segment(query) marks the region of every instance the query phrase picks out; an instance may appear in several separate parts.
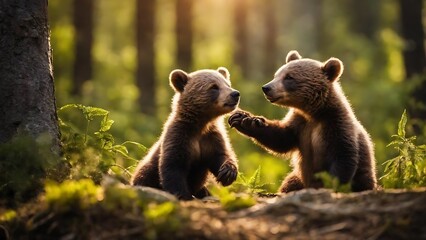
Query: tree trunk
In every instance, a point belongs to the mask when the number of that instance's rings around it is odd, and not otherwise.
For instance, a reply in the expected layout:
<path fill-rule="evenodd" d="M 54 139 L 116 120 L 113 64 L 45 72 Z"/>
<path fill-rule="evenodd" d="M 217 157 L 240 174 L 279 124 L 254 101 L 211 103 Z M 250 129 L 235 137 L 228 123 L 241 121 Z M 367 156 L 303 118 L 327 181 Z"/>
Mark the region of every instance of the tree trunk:
<path fill-rule="evenodd" d="M 191 71 L 193 53 L 192 49 L 193 37 L 192 18 L 193 0 L 177 0 L 176 7 L 176 29 L 177 51 L 177 66 L 182 69 L 186 71 Z"/>
<path fill-rule="evenodd" d="M 235 27 L 234 34 L 235 34 L 234 39 L 235 44 L 234 45 L 235 52 L 234 53 L 234 58 L 235 64 L 239 66 L 242 74 L 244 78 L 248 77 L 249 71 L 248 43 L 248 31 L 247 27 L 248 3 L 246 0 L 234 0 L 234 29 Z"/>
<path fill-rule="evenodd" d="M 376 34 L 379 26 L 380 14 L 379 15 L 380 5 L 380 0 L 350 0 L 347 5 L 345 3 L 347 13 L 349 17 L 349 25 L 350 29 L 356 33 L 361 35 L 369 39 L 374 40 Z"/>
<path fill-rule="evenodd" d="M 275 72 L 277 68 L 277 62 L 276 64 L 277 56 L 277 42 L 278 34 L 276 14 L 276 0 L 270 0 L 269 3 L 264 5 L 264 11 L 265 20 L 264 25 L 265 23 L 266 34 L 264 44 L 264 52 L 263 71 L 265 76 L 272 77 Z"/>
<path fill-rule="evenodd" d="M 36 137 L 46 133 L 50 135 L 52 142 L 52 150 L 56 153 L 60 153 L 60 137 L 59 133 L 54 92 L 54 85 L 51 61 L 51 52 L 49 38 L 49 31 L 47 19 L 47 0 L 1 0 L 0 5 L 0 118 L 0 143 L 7 142 L 18 133 L 27 134 Z"/>
<path fill-rule="evenodd" d="M 424 35 L 422 21 L 423 0 L 400 0 L 399 3 L 400 3 L 402 35 L 405 42 L 404 55 L 404 62 L 406 73 L 407 78 L 411 77 L 418 74 L 423 74 L 425 69 L 426 63 L 425 51 L 424 42 Z M 426 93 L 424 96 L 426 97 Z"/>
<path fill-rule="evenodd" d="M 154 49 L 155 21 L 155 0 L 137 0 L 136 8 L 137 14 L 136 23 L 137 59 L 137 71 L 136 82 L 140 95 L 138 100 L 142 113 L 153 116 L 156 114 L 156 108 L 155 65 L 154 61 L 155 53 Z"/>
<path fill-rule="evenodd" d="M 82 91 L 82 87 L 85 82 L 92 78 L 92 57 L 93 33 L 94 0 L 74 0 L 73 2 L 74 4 L 73 21 L 75 32 L 75 55 L 73 69 L 73 82 L 72 95 L 81 95 Z"/>
<path fill-rule="evenodd" d="M 402 36 L 405 42 L 405 47 L 403 51 L 405 71 L 406 71 L 406 78 L 409 79 L 418 75 L 420 81 L 412 93 L 413 100 L 409 107 L 410 117 L 416 119 L 426 119 L 426 60 L 424 42 L 424 34 L 422 20 L 423 0 L 399 0 L 400 8 L 400 12 L 402 32 Z M 420 133 L 419 128 L 415 132 Z"/>

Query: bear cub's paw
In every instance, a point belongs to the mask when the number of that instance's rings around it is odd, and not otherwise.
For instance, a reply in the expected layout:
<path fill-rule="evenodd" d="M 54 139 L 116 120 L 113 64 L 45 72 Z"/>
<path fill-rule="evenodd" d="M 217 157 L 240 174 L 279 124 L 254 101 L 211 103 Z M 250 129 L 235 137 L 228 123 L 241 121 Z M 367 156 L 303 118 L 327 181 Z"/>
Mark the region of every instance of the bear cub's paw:
<path fill-rule="evenodd" d="M 253 116 L 249 113 L 241 110 L 236 112 L 228 119 L 228 122 L 232 129 L 232 127 L 234 127 L 238 130 L 248 130 L 261 127 L 265 127 L 266 126 L 266 122 L 264 118 L 263 117 Z"/>
<path fill-rule="evenodd" d="M 233 183 L 236 179 L 238 174 L 238 172 L 237 168 L 234 163 L 228 160 L 229 161 L 225 161 L 220 168 L 218 174 L 216 178 L 218 182 L 219 182 L 224 186 L 228 186 Z"/>

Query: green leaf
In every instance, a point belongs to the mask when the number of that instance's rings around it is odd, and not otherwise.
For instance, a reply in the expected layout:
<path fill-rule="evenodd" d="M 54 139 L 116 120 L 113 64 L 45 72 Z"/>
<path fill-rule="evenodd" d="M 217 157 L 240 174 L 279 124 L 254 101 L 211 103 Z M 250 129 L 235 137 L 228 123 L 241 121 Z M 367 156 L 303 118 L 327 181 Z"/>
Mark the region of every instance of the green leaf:
<path fill-rule="evenodd" d="M 108 115 L 109 111 L 106 110 L 101 108 L 88 106 L 85 106 L 81 104 L 67 104 L 59 109 L 58 112 L 71 108 L 75 108 L 81 110 L 83 113 L 86 119 L 90 121 L 96 116 L 104 116 Z"/>
<path fill-rule="evenodd" d="M 260 180 L 260 175 L 261 167 L 259 164 L 259 166 L 256 170 L 252 177 L 249 179 L 248 184 L 251 188 L 255 188 L 257 184 L 258 184 Z"/>
<path fill-rule="evenodd" d="M 406 132 L 405 129 L 407 121 L 407 117 L 406 110 L 404 110 L 404 111 L 398 125 L 398 135 L 404 137 L 405 137 Z"/>
<path fill-rule="evenodd" d="M 121 144 L 122 145 L 131 144 L 136 146 L 144 152 L 147 152 L 148 150 L 148 148 L 141 144 L 137 142 L 131 141 L 126 141 Z"/>
<path fill-rule="evenodd" d="M 389 147 L 393 145 L 400 144 L 400 141 L 396 140 L 394 141 L 393 141 L 387 145 L 385 146 L 388 147 Z"/>
<path fill-rule="evenodd" d="M 421 145 L 417 146 L 417 148 L 421 150 L 426 151 L 426 145 Z"/>
<path fill-rule="evenodd" d="M 114 144 L 114 138 L 112 135 L 112 134 L 105 132 L 95 132 L 94 134 L 96 137 L 98 141 L 97 145 L 102 149 L 103 149 L 107 150 L 112 148 Z"/>
<path fill-rule="evenodd" d="M 137 162 L 138 160 L 134 158 L 129 155 L 128 156 L 128 151 L 126 147 L 121 145 L 114 145 L 110 150 L 114 152 L 118 153 L 125 157 L 127 159 Z"/>
<path fill-rule="evenodd" d="M 333 189 L 336 192 L 351 192 L 351 182 L 346 183 L 344 184 L 340 183 L 339 179 L 337 177 L 333 176 L 329 173 L 324 171 L 325 172 L 321 172 L 314 174 L 315 178 L 320 179 L 322 182 L 324 187 L 327 188 Z"/>
<path fill-rule="evenodd" d="M 114 145 L 111 149 L 111 150 L 119 152 L 127 155 L 128 153 L 128 151 L 126 147 L 122 145 Z"/>
<path fill-rule="evenodd" d="M 75 108 L 80 109 L 80 105 L 79 107 L 80 104 L 69 104 L 65 105 L 58 109 L 58 112 L 71 108 Z"/>
<path fill-rule="evenodd" d="M 239 173 L 238 177 L 240 178 L 243 183 L 247 184 L 248 180 L 247 179 L 243 174 L 244 173 Z"/>
<path fill-rule="evenodd" d="M 383 163 L 385 165 L 384 170 L 386 172 L 388 172 L 388 170 L 395 166 L 397 161 L 400 157 L 396 157 L 396 158 L 389 160 Z"/>
<path fill-rule="evenodd" d="M 250 195 L 246 193 L 240 193 L 230 192 L 227 188 L 216 185 L 217 186 L 213 186 L 209 189 L 213 195 L 214 196 L 218 197 L 222 205 L 226 211 L 235 211 L 246 208 L 250 207 L 256 204 L 256 200 Z"/>
<path fill-rule="evenodd" d="M 102 120 L 100 126 L 100 130 L 98 131 L 104 132 L 108 131 L 110 129 L 114 122 L 113 120 L 108 120 L 107 116 L 105 116 Z"/>
<path fill-rule="evenodd" d="M 380 177 L 379 180 L 385 179 L 392 173 L 388 172 L 387 173 Z"/>
<path fill-rule="evenodd" d="M 99 116 L 107 116 L 109 112 L 110 111 L 105 110 L 101 108 L 93 107 L 87 106 L 89 107 L 84 106 L 82 110 L 84 115 L 85 115 L 86 119 L 91 120 L 93 120 L 94 117 Z"/>

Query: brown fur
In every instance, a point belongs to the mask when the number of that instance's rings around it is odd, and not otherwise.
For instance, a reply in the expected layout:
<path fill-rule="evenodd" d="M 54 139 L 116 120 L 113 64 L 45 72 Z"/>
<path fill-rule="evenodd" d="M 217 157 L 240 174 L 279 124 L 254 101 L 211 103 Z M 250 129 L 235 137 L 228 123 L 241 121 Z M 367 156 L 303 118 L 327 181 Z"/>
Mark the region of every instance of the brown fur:
<path fill-rule="evenodd" d="M 323 184 L 314 175 L 325 170 L 339 179 L 341 183 L 351 182 L 352 191 L 360 191 L 374 189 L 376 185 L 375 163 L 372 143 L 368 134 L 355 116 L 342 90 L 338 80 L 343 71 L 343 64 L 337 58 L 331 58 L 324 63 L 310 59 L 304 59 L 295 51 L 291 51 L 287 56 L 287 63 L 277 71 L 272 81 L 262 87 L 267 99 L 275 105 L 289 107 L 290 111 L 283 120 L 269 120 L 244 111 L 238 111 L 229 118 L 230 125 L 242 133 L 250 137 L 257 143 L 270 151 L 277 153 L 292 153 L 292 159 L 294 170 L 285 179 L 280 189 L 283 193 L 308 187 L 318 188 Z"/>
<path fill-rule="evenodd" d="M 194 197 L 201 198 L 210 195 L 204 185 L 209 172 L 213 173 L 218 182 L 226 186 L 231 184 L 237 178 L 237 161 L 229 141 L 223 122 L 223 115 L 235 109 L 239 101 L 239 92 L 231 88 L 228 70 L 222 67 L 217 70 L 201 70 L 188 74 L 180 70 L 174 70 L 170 75 L 170 84 L 176 93 L 173 100 L 172 111 L 164 127 L 161 137 L 153 146 L 147 155 L 139 164 L 131 180 L 131 185 L 139 185 L 152 187 L 165 190 L 175 195 L 180 199 L 189 200 Z"/>

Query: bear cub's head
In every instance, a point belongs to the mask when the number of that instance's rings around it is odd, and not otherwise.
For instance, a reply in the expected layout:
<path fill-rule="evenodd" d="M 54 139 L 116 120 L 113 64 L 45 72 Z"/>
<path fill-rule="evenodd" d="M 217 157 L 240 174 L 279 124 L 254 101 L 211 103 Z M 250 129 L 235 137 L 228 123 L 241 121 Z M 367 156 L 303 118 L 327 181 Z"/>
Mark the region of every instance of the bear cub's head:
<path fill-rule="evenodd" d="M 263 86 L 262 89 L 267 99 L 272 103 L 281 106 L 294 107 L 303 110 L 310 108 L 320 107 L 326 102 L 330 91 L 341 75 L 343 71 L 343 64 L 338 58 L 331 58 L 324 62 L 320 62 L 316 60 L 301 57 L 298 52 L 293 50 L 288 53 L 286 59 L 286 63 L 276 71 L 273 80 Z"/>
<path fill-rule="evenodd" d="M 230 76 L 229 72 L 225 67 L 220 67 L 216 70 L 200 70 L 190 73 L 189 74 L 181 70 L 173 70 L 170 75 L 170 84 L 177 94 L 177 105 L 178 111 L 191 111 L 191 113 L 197 113 L 200 115 L 211 117 L 216 117 L 233 111 L 238 105 L 240 97 L 240 93 L 231 87 Z"/>

